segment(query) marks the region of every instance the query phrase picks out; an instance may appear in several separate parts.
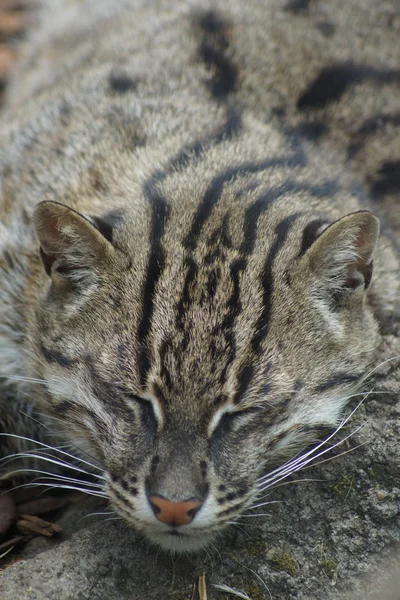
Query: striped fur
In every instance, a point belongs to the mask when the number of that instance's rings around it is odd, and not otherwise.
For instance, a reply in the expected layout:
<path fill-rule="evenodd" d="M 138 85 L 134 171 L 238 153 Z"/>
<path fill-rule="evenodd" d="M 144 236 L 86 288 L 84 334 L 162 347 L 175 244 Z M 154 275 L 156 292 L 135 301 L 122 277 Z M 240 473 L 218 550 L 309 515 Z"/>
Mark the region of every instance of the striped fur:
<path fill-rule="evenodd" d="M 384 112 L 399 91 L 400 72 L 390 56 L 397 36 L 382 26 L 379 57 L 361 40 L 372 19 L 366 12 L 344 18 L 355 6 L 343 1 L 332 13 L 338 28 L 310 6 L 299 12 L 292 3 L 226 2 L 205 10 L 189 3 L 87 0 L 75 4 L 60 2 L 60 9 L 48 15 L 28 46 L 11 86 L 0 130 L 0 168 L 2 175 L 2 235 L 0 239 L 0 344 L 3 429 L 20 431 L 19 399 L 28 398 L 33 410 L 61 422 L 59 435 L 94 457 L 104 472 L 106 493 L 119 513 L 152 541 L 171 550 L 196 550 L 256 500 L 259 479 L 339 422 L 345 402 L 357 389 L 372 362 L 379 338 L 376 318 L 394 311 L 399 289 L 396 243 L 386 226 L 386 208 L 398 196 L 396 162 L 400 149 L 390 130 L 399 126 L 398 113 Z M 176 502 L 199 497 L 203 503 L 192 522 L 178 528 L 158 522 L 147 498 L 154 493 Z M 363 165 L 372 164 L 366 145 L 375 143 L 377 164 L 365 175 Z M 378 242 L 378 219 L 368 210 L 376 207 L 387 234 Z M 342 39 L 355 41 L 347 56 Z M 39 378 L 40 382 L 16 381 L 17 377 Z M 365 0 L 371 11 L 379 9 Z"/>

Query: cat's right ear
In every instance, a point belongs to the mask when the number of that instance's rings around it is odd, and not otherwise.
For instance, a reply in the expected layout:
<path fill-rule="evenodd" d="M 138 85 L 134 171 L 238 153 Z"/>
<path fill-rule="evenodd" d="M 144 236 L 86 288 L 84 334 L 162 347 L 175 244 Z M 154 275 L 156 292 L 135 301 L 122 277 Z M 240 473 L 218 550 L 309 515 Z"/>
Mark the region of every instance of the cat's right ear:
<path fill-rule="evenodd" d="M 74 286 L 86 286 L 98 280 L 100 271 L 105 262 L 113 256 L 114 248 L 109 239 L 98 228 L 99 219 L 91 219 L 60 203 L 49 201 L 45 201 L 38 204 L 33 215 L 33 222 L 40 245 L 40 255 L 46 272 L 52 279 L 55 286 L 64 288 Z"/>
<path fill-rule="evenodd" d="M 369 285 L 371 279 L 373 266 L 373 254 L 376 247 L 379 231 L 379 221 L 373 214 L 364 210 L 346 215 L 325 228 L 318 236 L 305 255 L 313 272 L 317 278 L 318 284 L 314 291 L 333 308 L 343 305 L 352 295 L 354 291 L 359 290 L 364 291 Z M 362 299 L 362 295 L 358 293 L 358 298 Z"/>

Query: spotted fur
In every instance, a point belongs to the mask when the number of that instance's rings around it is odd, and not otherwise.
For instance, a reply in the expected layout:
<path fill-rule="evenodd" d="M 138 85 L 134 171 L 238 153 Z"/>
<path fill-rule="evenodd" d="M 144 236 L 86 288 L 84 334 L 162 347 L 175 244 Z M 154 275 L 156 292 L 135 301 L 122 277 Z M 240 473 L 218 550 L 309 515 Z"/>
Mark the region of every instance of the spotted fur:
<path fill-rule="evenodd" d="M 368 12 L 344 0 L 322 9 L 312 2 L 218 2 L 210 8 L 179 2 L 104 1 L 84 0 L 79 3 L 59 2 L 58 10 L 51 10 L 27 46 L 8 93 L 8 101 L 0 129 L 1 212 L 0 249 L 0 329 L 1 425 L 5 431 L 25 434 L 28 423 L 21 418 L 20 403 L 28 400 L 30 410 L 59 424 L 59 433 L 103 469 L 106 495 L 120 515 L 155 543 L 172 550 L 197 550 L 256 500 L 261 478 L 338 423 L 347 400 L 358 389 L 372 363 L 379 338 L 376 318 L 394 311 L 399 290 L 396 240 L 386 225 L 386 203 L 398 197 L 398 107 L 400 72 L 392 51 L 398 44 L 397 23 L 376 25 L 379 6 L 367 0 Z M 186 525 L 160 522 L 152 497 L 199 506 Z M 369 209 L 374 208 L 381 218 L 385 234 L 378 243 L 379 222 Z M 366 43 L 365 32 L 372 30 L 380 42 Z"/>

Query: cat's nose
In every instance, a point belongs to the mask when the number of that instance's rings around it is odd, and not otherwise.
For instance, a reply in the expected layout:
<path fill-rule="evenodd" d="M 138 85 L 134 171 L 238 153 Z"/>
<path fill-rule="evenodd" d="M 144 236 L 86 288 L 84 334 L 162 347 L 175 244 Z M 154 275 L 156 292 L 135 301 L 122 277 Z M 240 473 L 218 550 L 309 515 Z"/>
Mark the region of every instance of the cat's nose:
<path fill-rule="evenodd" d="M 188 524 L 191 522 L 201 506 L 203 501 L 198 498 L 191 498 L 185 501 L 177 502 L 172 501 L 160 495 L 151 495 L 148 498 L 153 511 L 157 519 L 163 523 L 170 525 L 183 525 Z"/>

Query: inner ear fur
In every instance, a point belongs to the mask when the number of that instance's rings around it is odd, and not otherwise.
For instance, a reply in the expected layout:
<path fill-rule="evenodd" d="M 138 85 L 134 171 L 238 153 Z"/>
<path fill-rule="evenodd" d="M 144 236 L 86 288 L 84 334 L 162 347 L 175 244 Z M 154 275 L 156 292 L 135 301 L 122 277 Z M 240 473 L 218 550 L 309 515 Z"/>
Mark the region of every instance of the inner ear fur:
<path fill-rule="evenodd" d="M 51 201 L 44 201 L 37 205 L 33 215 L 33 222 L 41 248 L 40 253 L 46 272 L 52 277 L 56 276 L 69 277 L 78 281 L 109 255 L 113 252 L 113 246 L 87 217 L 63 204 Z"/>
<path fill-rule="evenodd" d="M 376 247 L 379 234 L 379 220 L 370 211 L 359 211 L 347 215 L 334 222 L 323 231 L 309 249 L 306 254 L 311 270 L 317 274 L 322 286 L 332 293 L 354 289 L 362 285 L 367 288 L 371 280 L 373 265 L 373 254 Z"/>

